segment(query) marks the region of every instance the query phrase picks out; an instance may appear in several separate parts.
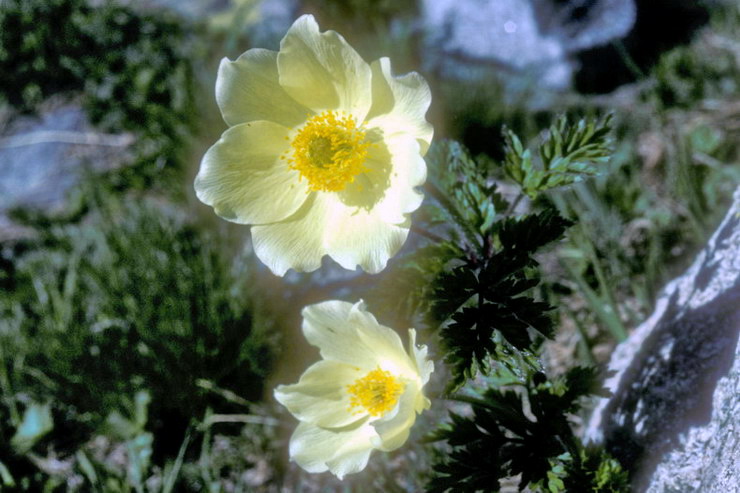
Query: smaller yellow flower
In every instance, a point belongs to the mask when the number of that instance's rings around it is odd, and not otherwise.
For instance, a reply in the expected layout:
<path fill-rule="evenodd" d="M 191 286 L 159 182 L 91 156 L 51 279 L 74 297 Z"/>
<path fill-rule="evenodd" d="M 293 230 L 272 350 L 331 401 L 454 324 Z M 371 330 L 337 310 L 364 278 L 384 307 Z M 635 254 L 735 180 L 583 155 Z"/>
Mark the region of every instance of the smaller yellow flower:
<path fill-rule="evenodd" d="M 320 349 L 322 360 L 310 366 L 303 374 L 297 384 L 277 386 L 274 397 L 301 421 L 291 437 L 289 451 L 291 459 L 310 472 L 330 471 L 341 479 L 344 475 L 361 471 L 366 465 L 373 450 L 393 451 L 405 443 L 418 413 L 430 407 L 430 401 L 421 392 L 433 370 L 433 364 L 427 357 L 427 347 L 415 345 L 415 331 L 409 328 L 409 347 L 407 352 L 395 331 L 378 323 L 372 314 L 366 311 L 362 301 L 355 304 L 339 301 L 328 301 L 303 308 L 303 332 L 309 342 Z"/>

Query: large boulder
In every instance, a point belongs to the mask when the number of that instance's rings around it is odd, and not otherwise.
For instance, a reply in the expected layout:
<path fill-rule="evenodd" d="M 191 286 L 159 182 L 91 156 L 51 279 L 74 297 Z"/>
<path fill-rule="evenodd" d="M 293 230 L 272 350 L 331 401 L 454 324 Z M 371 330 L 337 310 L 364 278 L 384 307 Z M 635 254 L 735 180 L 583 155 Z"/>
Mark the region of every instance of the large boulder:
<path fill-rule="evenodd" d="M 420 0 L 422 14 L 421 29 L 423 36 L 425 70 L 437 72 L 441 77 L 459 80 L 488 81 L 493 77 L 502 82 L 509 95 L 518 96 L 524 91 L 531 106 L 539 106 L 558 99 L 544 94 L 543 89 L 562 90 L 573 86 L 583 93 L 607 93 L 648 73 L 664 52 L 680 44 L 688 43 L 696 31 L 707 23 L 712 9 L 732 7 L 736 0 L 534 0 Z"/>
<path fill-rule="evenodd" d="M 586 432 L 586 438 L 601 443 L 632 472 L 635 491 L 740 493 L 740 345 L 737 340 L 740 333 L 740 186 L 730 210 L 706 246 L 686 273 L 666 286 L 657 301 L 655 312 L 615 350 L 608 367 L 616 373 L 606 382 L 613 395 L 598 404 Z"/>
<path fill-rule="evenodd" d="M 428 69 L 438 70 L 444 76 L 466 79 L 484 78 L 492 72 L 528 77 L 538 85 L 556 89 L 563 89 L 569 87 L 575 67 L 571 53 L 603 44 L 627 34 L 635 20 L 635 8 L 633 0 L 599 0 L 586 2 L 580 1 L 565 3 L 555 0 L 422 0 L 423 26 Z"/>
<path fill-rule="evenodd" d="M 81 107 L 75 104 L 64 104 L 48 108 L 39 116 L 27 116 L 13 115 L 4 123 L 0 123 L 0 241 L 22 237 L 27 233 L 9 218 L 8 212 L 17 208 L 34 209 L 51 215 L 64 211 L 67 195 L 77 186 L 87 171 L 104 171 L 123 165 L 128 157 L 128 150 L 135 140 L 132 134 L 107 134 L 94 130 Z"/>

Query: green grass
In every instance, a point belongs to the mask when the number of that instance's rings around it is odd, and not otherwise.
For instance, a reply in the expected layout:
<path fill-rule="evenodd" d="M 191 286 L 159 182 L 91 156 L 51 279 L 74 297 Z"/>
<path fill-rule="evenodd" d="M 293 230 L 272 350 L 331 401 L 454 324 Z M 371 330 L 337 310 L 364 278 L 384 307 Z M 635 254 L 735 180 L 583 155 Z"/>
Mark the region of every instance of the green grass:
<path fill-rule="evenodd" d="M 4 437 L 21 428 L 23 412 L 43 404 L 54 425 L 22 447 L 13 442 L 0 444 L 4 456 L 21 460 L 30 450 L 40 454 L 50 443 L 58 453 L 71 454 L 102 430 L 122 428 L 123 416 L 133 415 L 131 429 L 113 433 L 120 439 L 167 437 L 154 442 L 154 461 L 175 454 L 188 426 L 202 417 L 208 407 L 218 403 L 223 410 L 243 410 L 243 405 L 222 405 L 222 400 L 195 383 L 200 379 L 231 390 L 254 402 L 262 399 L 262 382 L 270 367 L 270 349 L 249 289 L 250 272 L 235 273 L 218 249 L 219 239 L 201 232 L 177 217 L 170 208 L 108 201 L 90 212 L 83 223 L 54 227 L 14 258 L 13 273 L 6 273 L 5 282 L 13 288 L 0 299 L 1 323 L 0 386 L 2 390 Z M 140 398 L 146 395 L 148 413 L 142 417 Z M 43 439 L 51 432 L 52 441 Z"/>
<path fill-rule="evenodd" d="M 723 216 L 735 186 L 740 182 L 740 151 L 737 127 L 730 122 L 737 118 L 740 71 L 740 47 L 736 34 L 740 19 L 736 6 L 716 11 L 709 26 L 689 44 L 664 53 L 652 71 L 630 90 L 607 96 L 587 97 L 571 94 L 558 96 L 549 110 L 529 111 L 523 101 L 507 94 L 494 79 L 474 84 L 464 97 L 454 84 L 439 82 L 437 104 L 446 109 L 449 135 L 469 144 L 481 162 L 490 162 L 494 172 L 500 165 L 504 140 L 500 133 L 504 124 L 526 139 L 534 139 L 563 113 L 574 117 L 614 112 L 615 155 L 594 178 L 548 195 L 546 199 L 580 224 L 570 234 L 549 268 L 553 290 L 548 296 L 568 309 L 581 327 L 597 326 L 601 329 L 580 331 L 589 338 L 580 345 L 589 349 L 604 341 L 619 341 L 650 313 L 661 286 L 684 269 Z M 584 364 L 594 358 L 581 352 Z"/>
<path fill-rule="evenodd" d="M 736 81 L 740 73 L 740 47 L 733 50 L 715 40 L 728 35 L 716 26 L 698 37 L 690 46 L 677 48 L 662 56 L 646 89 L 636 95 L 633 106 L 616 112 L 617 153 L 602 176 L 551 197 L 561 210 L 578 219 L 581 227 L 570 236 L 570 243 L 563 251 L 560 259 L 581 293 L 585 295 L 596 320 L 618 340 L 623 334 L 623 328 L 635 326 L 649 314 L 661 285 L 684 268 L 707 239 L 725 212 L 734 188 L 740 181 L 738 130 L 727 124 L 738 96 Z M 727 110 L 714 110 L 726 105 Z"/>

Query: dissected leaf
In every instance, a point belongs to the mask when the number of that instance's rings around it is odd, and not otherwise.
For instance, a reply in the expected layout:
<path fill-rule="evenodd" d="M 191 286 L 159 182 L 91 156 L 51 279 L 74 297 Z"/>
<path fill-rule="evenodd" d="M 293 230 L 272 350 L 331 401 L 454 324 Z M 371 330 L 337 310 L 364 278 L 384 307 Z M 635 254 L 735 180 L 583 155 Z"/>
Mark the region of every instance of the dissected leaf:
<path fill-rule="evenodd" d="M 430 173 L 429 180 L 433 187 L 438 188 L 441 193 L 435 193 L 434 197 L 437 201 L 439 208 L 438 220 L 443 221 L 455 227 L 461 238 L 466 238 L 471 247 L 479 249 L 483 247 L 482 240 L 498 218 L 498 214 L 508 208 L 509 204 L 498 191 L 496 183 L 489 178 L 487 169 L 473 159 L 462 145 L 454 141 L 441 141 L 434 144 L 427 155 Z"/>
<path fill-rule="evenodd" d="M 508 218 L 495 224 L 491 232 L 497 239 L 490 242 L 501 245 L 499 249 L 484 259 L 459 258 L 458 266 L 439 275 L 435 283 L 433 313 L 443 325 L 440 335 L 446 351 L 445 360 L 451 367 L 453 376 L 448 389 L 455 389 L 479 369 L 487 366 L 486 360 L 496 349 L 495 334 L 500 334 L 505 344 L 519 350 L 525 350 L 539 343 L 540 338 L 550 338 L 553 333 L 553 323 L 549 313 L 552 308 L 546 303 L 535 299 L 530 293 L 539 283 L 539 277 L 534 269 L 537 264 L 533 257 L 537 250 L 560 237 L 571 223 L 553 210 L 549 209 L 540 213 L 527 215 L 521 218 Z"/>
<path fill-rule="evenodd" d="M 462 491 L 497 491 L 499 479 L 520 475 L 519 489 L 539 491 L 546 489 L 554 492 L 599 491 L 617 493 L 629 491 L 627 477 L 617 461 L 596 449 L 584 447 L 573 433 L 566 414 L 579 411 L 578 398 L 593 393 L 596 373 L 593 369 L 575 368 L 562 377 L 549 381 L 541 371 L 527 373 L 526 383 L 517 391 L 489 387 L 479 394 L 479 398 L 459 397 L 462 401 L 470 403 L 472 412 L 468 415 L 451 414 L 451 421 L 440 426 L 432 436 L 431 440 L 446 440 L 451 449 L 447 455 L 438 457 L 433 466 L 434 475 L 429 484 L 429 492 Z"/>
<path fill-rule="evenodd" d="M 554 188 L 568 185 L 598 173 L 597 163 L 606 162 L 613 152 L 610 136 L 612 115 L 610 114 L 599 120 L 582 119 L 574 124 L 569 123 L 565 116 L 561 117 L 549 129 L 547 136 L 539 148 L 538 162 L 534 162 L 531 152 L 523 146 L 519 137 L 507 128 L 503 129 L 505 148 L 504 169 L 509 177 L 521 186 L 523 192 L 531 198 L 535 198 L 539 193 Z"/>

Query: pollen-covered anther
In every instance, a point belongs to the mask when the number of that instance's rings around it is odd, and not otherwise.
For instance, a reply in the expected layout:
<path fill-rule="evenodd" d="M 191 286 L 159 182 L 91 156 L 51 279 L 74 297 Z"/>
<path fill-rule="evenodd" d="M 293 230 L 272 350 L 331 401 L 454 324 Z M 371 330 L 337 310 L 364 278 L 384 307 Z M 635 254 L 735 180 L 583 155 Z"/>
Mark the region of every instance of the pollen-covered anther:
<path fill-rule="evenodd" d="M 290 144 L 289 156 L 280 158 L 286 159 L 292 169 L 299 171 L 301 178 L 306 178 L 310 191 L 340 192 L 361 173 L 368 171 L 364 164 L 366 160 L 370 143 L 365 140 L 366 133 L 362 126 L 358 127 L 352 117 L 332 111 L 325 111 L 310 118 L 293 138 Z"/>
<path fill-rule="evenodd" d="M 352 385 L 348 385 L 347 389 L 350 395 L 350 411 L 360 414 L 364 410 L 372 416 L 381 416 L 394 408 L 405 385 L 389 372 L 378 368 L 376 368 L 363 377 L 355 381 Z"/>

